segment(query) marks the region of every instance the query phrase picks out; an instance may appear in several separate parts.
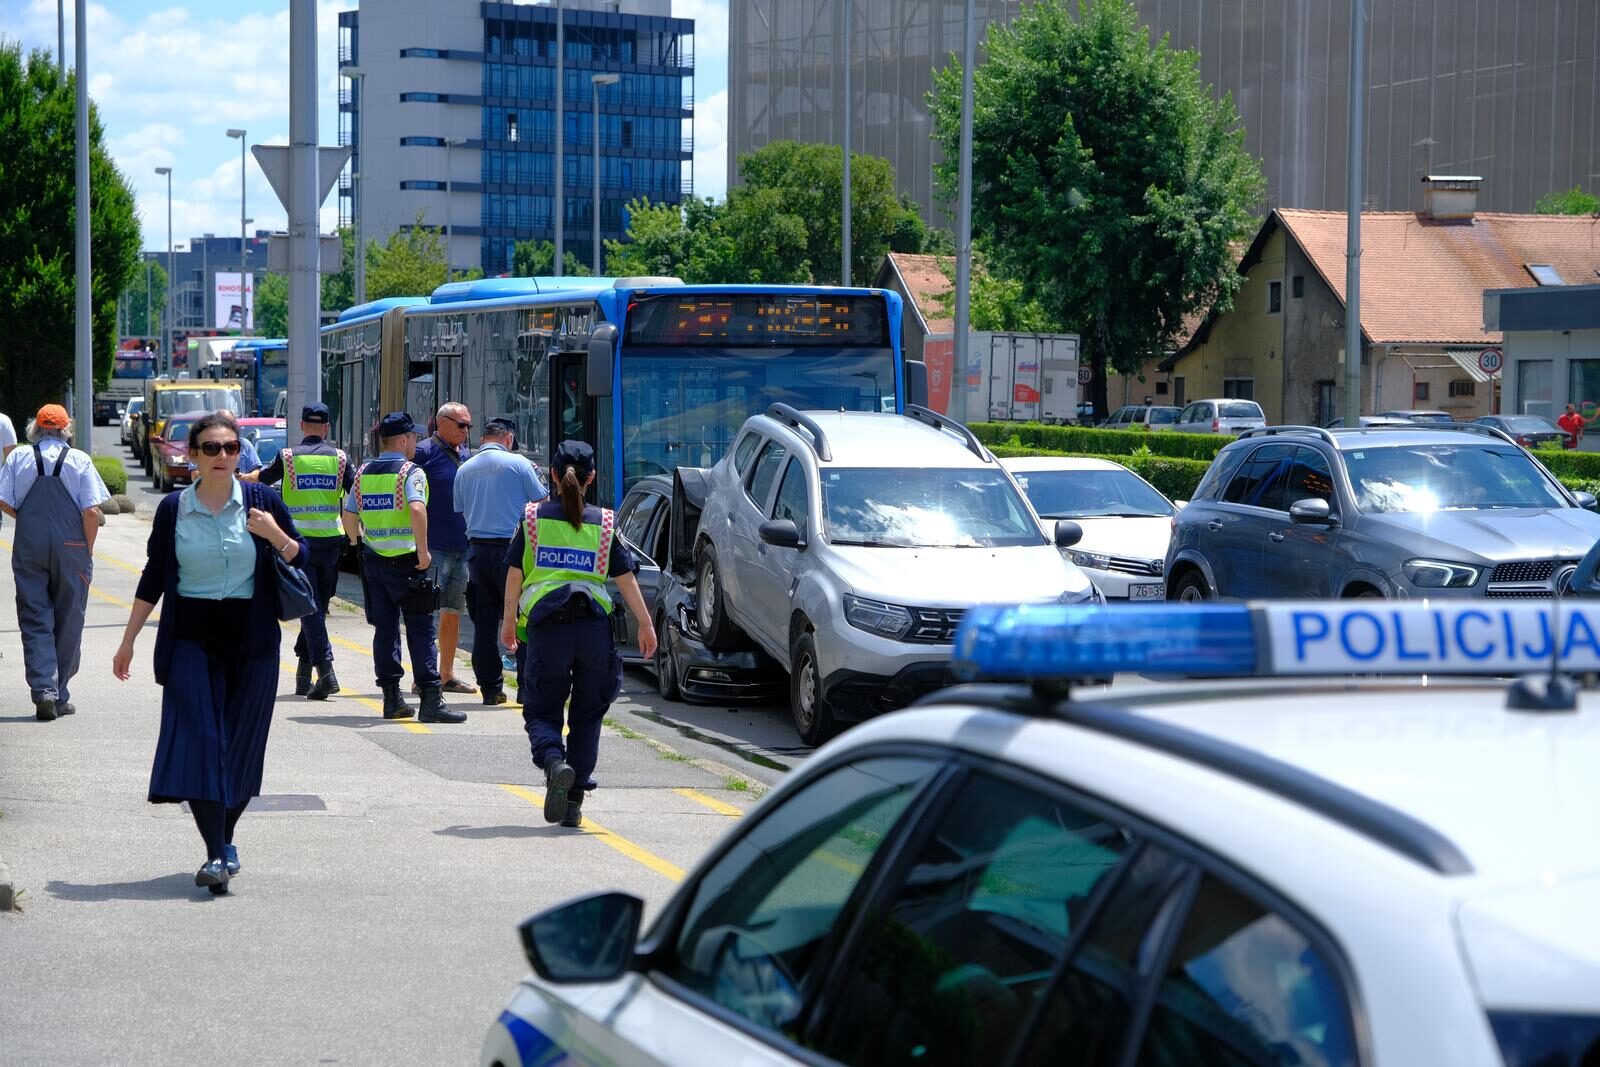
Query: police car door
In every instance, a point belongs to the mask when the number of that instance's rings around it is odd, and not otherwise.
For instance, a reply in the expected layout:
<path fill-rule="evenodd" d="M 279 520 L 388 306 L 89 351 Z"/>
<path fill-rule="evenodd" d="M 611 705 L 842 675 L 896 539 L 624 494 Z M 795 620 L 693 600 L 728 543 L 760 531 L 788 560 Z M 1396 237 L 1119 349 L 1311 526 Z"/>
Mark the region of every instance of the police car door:
<path fill-rule="evenodd" d="M 1329 462 L 1318 449 L 1303 445 L 1295 448 L 1284 482 L 1280 502 L 1282 509 L 1269 524 L 1263 549 L 1262 568 L 1264 592 L 1271 597 L 1318 598 L 1339 595 L 1333 583 L 1348 569 L 1337 561 L 1340 530 L 1328 523 L 1296 524 L 1286 510 L 1303 500 L 1318 499 L 1328 502 L 1331 515 L 1339 516 L 1340 507 Z"/>

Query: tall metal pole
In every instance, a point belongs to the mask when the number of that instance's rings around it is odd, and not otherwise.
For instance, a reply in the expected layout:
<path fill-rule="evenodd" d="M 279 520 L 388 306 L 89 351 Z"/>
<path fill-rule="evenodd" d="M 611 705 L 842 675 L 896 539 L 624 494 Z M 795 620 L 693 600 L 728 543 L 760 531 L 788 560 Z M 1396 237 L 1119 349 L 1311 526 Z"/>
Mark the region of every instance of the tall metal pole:
<path fill-rule="evenodd" d="M 553 275 L 560 278 L 564 273 L 564 42 L 564 0 L 556 0 L 556 58 L 554 178 L 554 254 Z"/>
<path fill-rule="evenodd" d="M 600 143 L 599 100 L 601 84 L 598 79 L 593 79 L 591 87 L 593 110 L 593 223 L 593 245 L 592 274 L 597 277 L 603 274 L 601 258 L 601 185 L 600 174 L 601 162 Z"/>
<path fill-rule="evenodd" d="M 75 0 L 75 77 L 76 103 L 75 158 L 76 210 L 75 407 L 76 445 L 86 452 L 92 451 L 93 343 L 91 249 L 91 209 L 86 0 Z"/>
<path fill-rule="evenodd" d="M 451 258 L 451 246 L 453 238 L 453 228 L 451 210 L 451 176 L 452 150 L 455 143 L 454 139 L 445 137 L 446 152 L 445 195 L 445 283 L 452 281 Z"/>
<path fill-rule="evenodd" d="M 210 328 L 210 305 L 212 304 L 213 288 L 209 273 L 208 254 L 211 235 L 202 235 L 201 242 L 202 262 L 201 303 L 201 329 Z"/>
<path fill-rule="evenodd" d="M 977 51 L 974 0 L 965 0 L 964 25 L 964 48 L 958 183 L 957 260 L 956 271 L 954 342 L 955 373 L 964 374 L 968 359 L 971 250 L 973 104 L 974 98 L 974 71 Z"/>
<path fill-rule="evenodd" d="M 164 289 L 164 304 L 162 326 L 162 372 L 168 374 L 174 371 L 173 347 L 173 311 L 174 265 L 172 216 L 172 167 L 158 167 L 154 172 L 167 178 L 167 227 L 168 231 L 167 266 L 167 277 Z"/>
<path fill-rule="evenodd" d="M 146 252 L 146 292 L 145 309 L 146 313 L 143 325 L 143 335 L 147 337 L 152 335 L 150 319 L 151 313 L 151 289 L 152 279 L 151 260 Z"/>
<path fill-rule="evenodd" d="M 319 359 L 320 275 L 317 78 L 317 8 L 315 0 L 291 0 L 289 211 L 290 273 L 288 297 L 289 349 L 286 407 L 292 413 L 320 399 Z"/>
<path fill-rule="evenodd" d="M 65 85 L 65 63 L 64 6 L 65 0 L 58 0 L 58 48 L 57 52 L 58 66 L 58 83 Z"/>
<path fill-rule="evenodd" d="M 247 139 L 245 131 L 241 130 L 239 137 L 241 149 L 241 207 L 240 222 L 241 250 L 240 273 L 241 329 L 243 334 L 247 335 L 253 332 L 250 328 L 250 308 L 253 303 L 253 297 L 247 297 L 247 288 L 251 288 L 248 277 L 248 257 L 247 230 L 246 149 Z"/>
<path fill-rule="evenodd" d="M 841 0 L 842 17 L 843 119 L 843 157 L 841 235 L 842 258 L 841 267 L 841 286 L 851 286 L 852 229 L 851 225 L 852 213 L 852 119 L 853 103 L 851 83 L 851 25 L 853 18 L 853 3 L 848 0 Z"/>
<path fill-rule="evenodd" d="M 364 109 L 364 71 L 358 71 L 353 68 L 345 68 L 345 75 L 351 78 L 355 88 L 355 129 L 354 203 L 353 218 L 355 253 L 354 258 L 354 305 L 360 305 L 366 302 L 366 267 L 365 244 L 363 235 L 364 177 L 366 162 L 362 149 L 365 122 Z"/>
<path fill-rule="evenodd" d="M 1364 0 L 1350 0 L 1351 6 L 1348 109 L 1347 251 L 1345 333 L 1345 371 L 1344 426 L 1357 428 L 1360 424 L 1362 332 L 1360 310 L 1361 213 L 1364 196 L 1364 129 L 1365 67 Z"/>

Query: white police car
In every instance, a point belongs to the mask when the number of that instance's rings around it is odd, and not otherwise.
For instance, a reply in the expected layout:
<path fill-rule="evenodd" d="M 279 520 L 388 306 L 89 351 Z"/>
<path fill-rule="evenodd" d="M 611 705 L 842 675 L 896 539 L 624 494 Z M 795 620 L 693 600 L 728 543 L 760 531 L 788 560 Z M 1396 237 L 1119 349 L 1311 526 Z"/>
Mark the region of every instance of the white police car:
<path fill-rule="evenodd" d="M 535 972 L 518 987 L 484 1045 L 487 1064 L 1234 1064 L 1596 1064 L 1600 1049 L 1600 695 L 1551 677 L 1517 684 L 1445 674 L 1546 672 L 1553 652 L 1566 670 L 1600 671 L 1600 606 L 1348 603 L 983 608 L 969 614 L 957 639 L 958 662 L 972 675 L 1019 682 L 960 687 L 859 727 L 823 749 L 763 802 L 699 866 L 641 939 L 639 901 L 619 893 L 584 898 L 527 920 L 522 935 Z M 1063 679 L 1132 670 L 1190 675 L 1180 682 L 1069 690 Z M 1197 673 L 1245 676 L 1245 681 L 1195 680 Z"/>

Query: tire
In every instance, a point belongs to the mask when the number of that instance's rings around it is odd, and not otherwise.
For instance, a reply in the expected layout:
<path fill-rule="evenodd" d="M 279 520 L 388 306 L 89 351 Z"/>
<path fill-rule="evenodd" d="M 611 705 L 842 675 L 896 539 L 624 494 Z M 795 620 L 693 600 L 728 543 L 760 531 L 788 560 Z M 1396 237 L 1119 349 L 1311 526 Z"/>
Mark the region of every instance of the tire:
<path fill-rule="evenodd" d="M 696 566 L 696 621 L 708 648 L 717 651 L 732 650 L 736 645 L 741 633 L 729 617 L 722 591 L 723 587 L 715 549 L 709 542 L 698 550 Z"/>
<path fill-rule="evenodd" d="M 1188 603 L 1202 602 L 1212 599 L 1208 588 L 1203 578 L 1196 572 L 1190 572 L 1179 582 L 1172 599 L 1176 601 Z"/>
<path fill-rule="evenodd" d="M 679 702 L 684 698 L 679 684 L 677 663 L 670 650 L 670 632 L 664 614 L 657 619 L 658 646 L 655 653 L 654 666 L 658 691 L 664 701 Z"/>
<path fill-rule="evenodd" d="M 822 692 L 822 672 L 818 663 L 813 632 L 808 629 L 797 638 L 791 658 L 790 681 L 791 711 L 797 732 L 804 743 L 811 746 L 819 746 L 840 731 L 832 709 Z"/>

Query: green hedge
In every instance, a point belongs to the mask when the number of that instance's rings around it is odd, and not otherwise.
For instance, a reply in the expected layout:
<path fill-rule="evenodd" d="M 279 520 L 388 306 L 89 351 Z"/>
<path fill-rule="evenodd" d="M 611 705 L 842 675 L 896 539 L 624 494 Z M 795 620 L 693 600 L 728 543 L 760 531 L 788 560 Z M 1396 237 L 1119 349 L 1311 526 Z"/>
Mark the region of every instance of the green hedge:
<path fill-rule="evenodd" d="M 121 495 L 126 493 L 128 481 L 126 469 L 119 458 L 110 456 L 95 456 L 93 460 L 94 466 L 112 495 Z"/>
<path fill-rule="evenodd" d="M 1535 452 L 1536 456 L 1551 472 L 1559 477 L 1569 477 L 1600 480 L 1600 453 L 1587 452 L 1559 449 L 1542 449 Z"/>
<path fill-rule="evenodd" d="M 1156 455 L 1104 454 L 1069 453 L 1058 451 L 995 444 L 990 450 L 999 457 L 1063 456 L 1104 459 L 1122 464 L 1135 472 L 1172 500 L 1188 500 L 1209 467 L 1210 461 Z"/>
<path fill-rule="evenodd" d="M 1035 423 L 972 423 L 969 427 L 980 440 L 991 446 L 1006 445 L 1070 454 L 1105 456 L 1123 456 L 1147 450 L 1154 455 L 1208 461 L 1236 437 L 1225 434 L 1184 433 L 1169 431 L 1106 430 L 1081 427 L 1047 425 Z"/>

